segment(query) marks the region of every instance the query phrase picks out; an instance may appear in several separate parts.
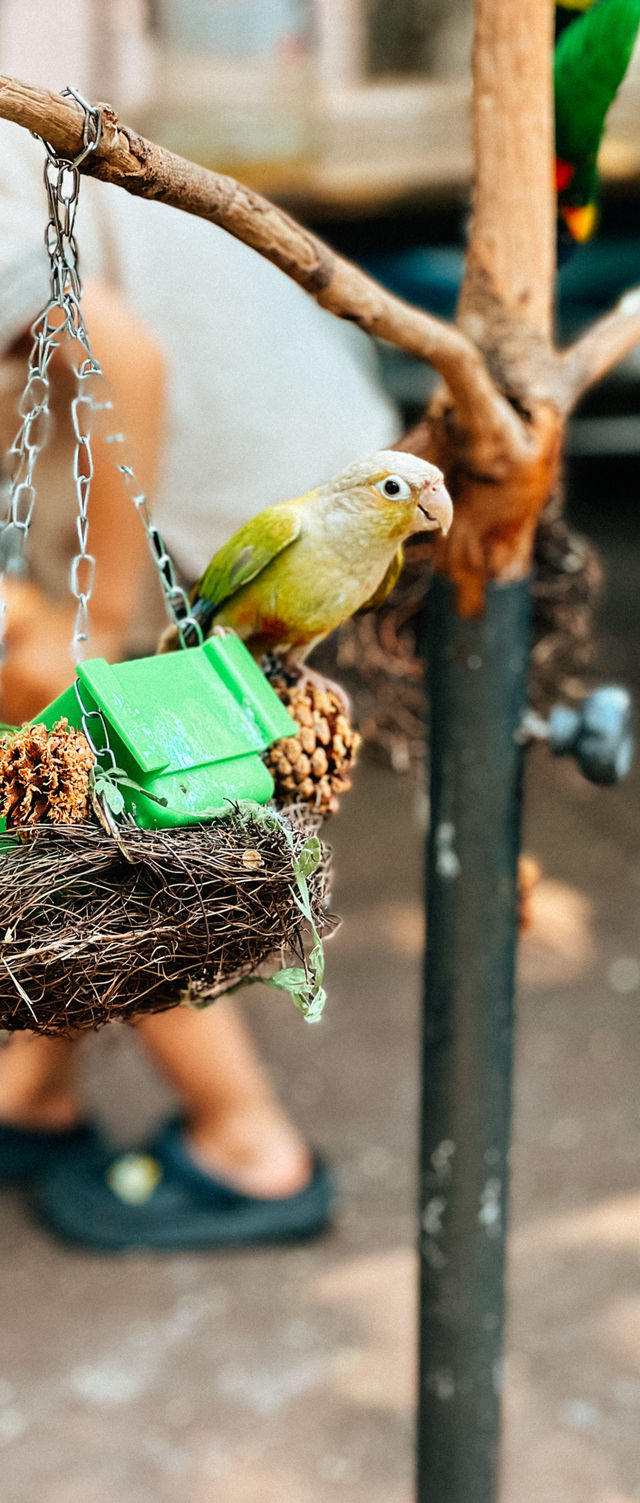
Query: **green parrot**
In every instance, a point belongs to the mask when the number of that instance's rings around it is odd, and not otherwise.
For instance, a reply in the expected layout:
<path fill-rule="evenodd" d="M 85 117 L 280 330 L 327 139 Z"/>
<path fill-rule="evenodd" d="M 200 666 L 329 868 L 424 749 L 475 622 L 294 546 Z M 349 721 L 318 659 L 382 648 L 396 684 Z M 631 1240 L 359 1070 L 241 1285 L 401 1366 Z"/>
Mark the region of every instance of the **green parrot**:
<path fill-rule="evenodd" d="M 628 67 L 640 22 L 640 0 L 568 0 L 556 7 L 556 42 L 554 60 L 556 155 L 556 181 L 561 232 L 573 242 L 584 242 L 593 234 L 597 224 L 597 158 L 604 131 L 606 116 Z"/>
<path fill-rule="evenodd" d="M 579 15 L 592 8 L 596 0 L 556 0 L 555 9 L 555 36 L 556 42 L 566 26 L 577 19 Z"/>
<path fill-rule="evenodd" d="M 314 646 L 354 613 L 380 605 L 393 586 L 403 565 L 402 542 L 413 533 L 441 530 L 446 535 L 452 521 L 452 504 L 441 473 L 434 465 L 408 453 L 384 450 L 352 466 L 331 481 L 295 499 L 272 505 L 249 520 L 218 550 L 195 587 L 192 597 L 192 613 L 205 635 L 216 629 L 234 629 L 258 660 L 267 653 L 275 654 L 288 666 L 300 665 Z M 175 629 L 171 628 L 163 640 L 164 651 L 177 645 Z"/>

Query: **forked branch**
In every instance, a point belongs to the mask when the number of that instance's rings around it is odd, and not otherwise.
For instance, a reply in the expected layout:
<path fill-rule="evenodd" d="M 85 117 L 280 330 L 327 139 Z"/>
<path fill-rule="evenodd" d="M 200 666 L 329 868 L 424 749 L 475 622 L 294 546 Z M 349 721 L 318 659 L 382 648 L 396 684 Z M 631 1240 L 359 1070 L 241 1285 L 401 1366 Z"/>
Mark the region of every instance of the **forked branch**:
<path fill-rule="evenodd" d="M 97 150 L 85 159 L 79 170 L 140 196 L 160 201 L 217 224 L 261 254 L 298 283 L 326 309 L 359 325 L 362 329 L 430 362 L 444 379 L 453 397 L 458 424 L 472 434 L 500 427 L 516 446 L 520 438 L 518 418 L 492 381 L 481 353 L 459 328 L 407 304 L 389 292 L 274 205 L 234 179 L 202 168 L 143 138 L 119 122 L 111 106 L 103 106 L 103 135 Z M 76 102 L 5 76 L 0 76 L 0 115 L 46 138 L 58 152 L 73 158 L 82 147 L 82 120 Z"/>
<path fill-rule="evenodd" d="M 626 293 L 615 307 L 590 327 L 588 331 L 567 350 L 561 360 L 562 386 L 566 400 L 566 411 L 570 411 L 585 391 L 607 374 L 640 342 L 640 286 Z"/>

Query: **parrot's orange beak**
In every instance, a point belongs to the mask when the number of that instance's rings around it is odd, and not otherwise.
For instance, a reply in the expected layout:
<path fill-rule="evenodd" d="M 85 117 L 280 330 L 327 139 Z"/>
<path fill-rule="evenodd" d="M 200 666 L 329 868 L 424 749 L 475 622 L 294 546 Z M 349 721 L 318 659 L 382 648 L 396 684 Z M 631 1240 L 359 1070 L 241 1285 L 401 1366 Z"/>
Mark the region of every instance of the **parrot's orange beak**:
<path fill-rule="evenodd" d="M 448 533 L 453 519 L 453 505 L 441 475 L 427 484 L 421 492 L 417 505 L 424 519 L 424 524 L 421 530 L 433 530 L 440 529 L 445 537 Z"/>

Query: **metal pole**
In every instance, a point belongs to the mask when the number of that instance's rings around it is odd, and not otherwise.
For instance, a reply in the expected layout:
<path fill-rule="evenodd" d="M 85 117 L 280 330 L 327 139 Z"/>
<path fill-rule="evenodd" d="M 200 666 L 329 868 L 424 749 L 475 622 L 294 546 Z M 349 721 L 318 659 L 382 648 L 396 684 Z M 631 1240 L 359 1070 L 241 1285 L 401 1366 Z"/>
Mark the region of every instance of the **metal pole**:
<path fill-rule="evenodd" d="M 483 616 L 467 621 L 456 613 L 453 586 L 438 578 L 429 592 L 426 632 L 431 726 L 431 815 L 427 862 L 427 915 L 420 1204 L 420 1382 L 418 1435 L 418 1503 L 493 1503 L 496 1497 L 504 1302 L 504 1260 L 510 1124 L 513 998 L 517 921 L 517 866 L 520 825 L 522 752 L 515 735 L 525 707 L 530 608 L 529 581 L 489 585 Z"/>

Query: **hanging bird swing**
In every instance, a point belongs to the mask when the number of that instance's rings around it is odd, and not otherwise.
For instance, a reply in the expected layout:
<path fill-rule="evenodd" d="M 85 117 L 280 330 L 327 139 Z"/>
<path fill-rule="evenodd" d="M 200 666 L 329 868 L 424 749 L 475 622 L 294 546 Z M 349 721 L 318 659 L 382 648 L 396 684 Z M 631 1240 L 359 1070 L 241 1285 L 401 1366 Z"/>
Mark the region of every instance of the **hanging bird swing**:
<path fill-rule="evenodd" d="M 294 804 L 284 815 L 274 804 L 274 781 L 266 761 L 278 768 L 277 744 L 296 745 L 301 731 L 240 639 L 229 631 L 204 639 L 129 463 L 118 465 L 145 529 L 169 616 L 183 651 L 114 664 L 85 657 L 96 558 L 89 551 L 88 507 L 93 471 L 92 420 L 111 408 L 83 318 L 74 227 L 81 160 L 99 144 L 102 114 L 69 89 L 84 112 L 83 150 L 73 161 L 60 158 L 46 141 L 45 180 L 49 209 L 46 242 L 51 264 L 50 298 L 35 322 L 26 384 L 20 404 L 21 423 L 10 453 L 10 492 L 7 518 L 0 528 L 0 552 L 5 572 L 22 573 L 36 493 L 34 470 L 49 428 L 50 359 L 62 338 L 78 344 L 77 390 L 72 402 L 78 550 L 70 568 L 70 587 L 77 603 L 72 650 L 77 669 L 74 682 L 27 726 L 4 729 L 0 746 L 0 1028 L 62 1035 L 186 1002 L 202 1006 L 246 977 L 265 974 L 273 985 L 288 990 L 305 1017 L 316 1018 L 324 1005 L 322 933 L 332 926 L 326 914 L 327 856 L 317 835 L 321 813 Z M 291 803 L 294 778 L 280 800 Z"/>

